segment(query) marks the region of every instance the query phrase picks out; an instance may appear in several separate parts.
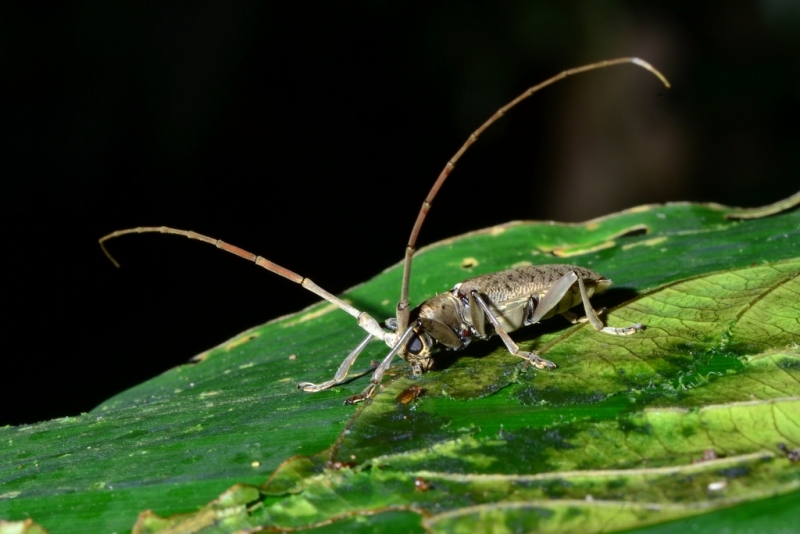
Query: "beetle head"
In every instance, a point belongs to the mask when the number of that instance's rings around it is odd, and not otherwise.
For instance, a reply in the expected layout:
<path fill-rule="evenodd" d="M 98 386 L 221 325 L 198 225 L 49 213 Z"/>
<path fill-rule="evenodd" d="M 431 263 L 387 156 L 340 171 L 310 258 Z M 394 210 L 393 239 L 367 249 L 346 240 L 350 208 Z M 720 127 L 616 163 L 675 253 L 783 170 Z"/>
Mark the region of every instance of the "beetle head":
<path fill-rule="evenodd" d="M 422 324 L 421 320 L 417 318 L 414 322 L 409 337 L 398 350 L 397 354 L 402 358 L 411 364 L 413 374 L 418 375 L 433 368 L 433 360 L 432 356 L 437 341 L 426 331 Z M 397 331 L 397 319 L 391 318 L 384 322 L 385 326 L 395 334 L 387 336 L 387 344 L 394 345 L 401 335 Z"/>

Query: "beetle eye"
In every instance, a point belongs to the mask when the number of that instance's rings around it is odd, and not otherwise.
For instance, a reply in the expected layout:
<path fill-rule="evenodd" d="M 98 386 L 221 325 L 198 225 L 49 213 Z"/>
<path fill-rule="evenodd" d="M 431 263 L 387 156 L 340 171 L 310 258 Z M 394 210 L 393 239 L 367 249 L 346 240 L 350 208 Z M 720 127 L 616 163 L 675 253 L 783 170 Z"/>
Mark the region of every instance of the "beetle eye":
<path fill-rule="evenodd" d="M 407 343 L 406 348 L 411 355 L 417 355 L 421 352 L 423 348 L 423 344 L 420 338 L 417 334 L 413 334 Z"/>

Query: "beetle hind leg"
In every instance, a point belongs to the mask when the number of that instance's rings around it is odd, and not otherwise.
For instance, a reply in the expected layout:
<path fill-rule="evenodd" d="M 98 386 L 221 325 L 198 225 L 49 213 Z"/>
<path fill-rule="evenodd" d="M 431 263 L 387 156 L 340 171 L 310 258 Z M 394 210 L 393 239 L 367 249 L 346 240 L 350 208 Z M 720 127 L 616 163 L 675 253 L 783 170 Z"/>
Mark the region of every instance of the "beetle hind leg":
<path fill-rule="evenodd" d="M 631 335 L 644 328 L 638 323 L 625 327 L 606 327 L 597 315 L 605 310 L 597 311 L 593 309 L 582 277 L 576 271 L 570 271 L 556 281 L 540 300 L 528 324 L 536 324 L 550 312 L 558 307 L 564 297 L 577 281 L 586 316 L 579 319 L 571 312 L 562 313 L 562 315 L 572 322 L 589 322 L 596 331 L 612 335 Z"/>
<path fill-rule="evenodd" d="M 579 287 L 582 301 L 586 315 L 584 319 L 588 321 L 596 331 L 612 335 L 631 335 L 641 330 L 645 327 L 640 323 L 636 323 L 625 327 L 616 327 L 604 326 L 598 316 L 598 312 L 592 308 L 582 277 L 576 275 L 577 280 Z"/>
<path fill-rule="evenodd" d="M 563 317 L 573 325 L 578 324 L 584 324 L 590 321 L 587 316 L 583 316 L 579 317 L 576 313 L 570 311 L 566 311 L 560 314 Z M 604 307 L 599 309 L 595 310 L 596 314 L 599 316 L 603 314 L 608 310 Z"/>

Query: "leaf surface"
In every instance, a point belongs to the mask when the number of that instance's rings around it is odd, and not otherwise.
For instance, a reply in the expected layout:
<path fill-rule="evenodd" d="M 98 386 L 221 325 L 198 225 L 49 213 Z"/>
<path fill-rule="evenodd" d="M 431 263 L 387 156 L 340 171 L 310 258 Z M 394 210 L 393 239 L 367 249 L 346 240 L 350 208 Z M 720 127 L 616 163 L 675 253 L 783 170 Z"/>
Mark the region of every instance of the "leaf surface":
<path fill-rule="evenodd" d="M 614 531 L 651 525 L 654 533 L 698 515 L 733 506 L 748 511 L 748 525 L 758 531 L 794 525 L 775 509 L 799 506 L 800 466 L 785 454 L 800 445 L 800 210 L 747 219 L 748 212 L 714 205 L 674 204 L 638 208 L 579 225 L 511 223 L 431 245 L 419 253 L 412 276 L 412 301 L 419 302 L 465 278 L 522 264 L 573 263 L 594 269 L 617 282 L 615 288 L 592 301 L 610 309 L 603 320 L 615 327 L 641 321 L 647 328 L 634 336 L 614 337 L 596 333 L 587 325 L 571 326 L 557 318 L 513 334 L 524 350 L 535 349 L 560 366 L 554 371 L 536 371 L 508 353 L 498 341 L 472 344 L 467 351 L 437 355 L 437 370 L 413 380 L 406 364 L 396 362 L 375 399 L 354 409 L 341 402 L 367 385 L 365 376 L 316 395 L 296 391 L 297 381 L 326 381 L 363 335 L 349 316 L 323 304 L 254 328 L 174 369 L 108 400 L 89 414 L 0 430 L 0 517 L 13 521 L 30 517 L 53 532 L 133 531 L 138 532 L 228 532 L 260 526 L 315 527 L 322 531 L 471 531 L 481 527 L 568 532 Z M 379 318 L 391 316 L 399 291 L 400 269 L 396 266 L 344 295 L 356 306 Z M 384 355 L 387 349 L 376 343 L 366 348 L 359 368 Z M 421 386 L 423 394 L 406 405 L 397 398 L 410 385 Z"/>

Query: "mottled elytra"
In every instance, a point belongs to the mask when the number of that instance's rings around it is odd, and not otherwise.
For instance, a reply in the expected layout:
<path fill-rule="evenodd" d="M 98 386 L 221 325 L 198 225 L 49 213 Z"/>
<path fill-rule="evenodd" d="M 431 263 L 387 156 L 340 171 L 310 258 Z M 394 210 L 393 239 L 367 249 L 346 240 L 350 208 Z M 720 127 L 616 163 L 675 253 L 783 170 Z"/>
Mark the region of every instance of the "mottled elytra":
<path fill-rule="evenodd" d="M 639 323 L 619 328 L 605 327 L 588 299 L 608 288 L 612 281 L 591 270 L 573 265 L 545 265 L 520 267 L 474 277 L 457 284 L 449 291 L 431 298 L 412 309 L 409 302 L 409 290 L 412 262 L 420 230 L 435 197 L 459 159 L 487 128 L 518 103 L 545 87 L 574 74 L 622 64 L 631 64 L 641 67 L 654 75 L 669 89 L 669 82 L 658 70 L 639 58 L 619 58 L 598 62 L 564 71 L 527 90 L 497 111 L 473 133 L 444 167 L 422 204 L 406 246 L 402 284 L 395 317 L 385 321 L 383 326 L 371 316 L 355 308 L 317 285 L 309 279 L 261 257 L 230 244 L 195 232 L 165 227 L 141 227 L 115 231 L 98 240 L 104 252 L 115 265 L 119 266 L 104 246 L 107 240 L 124 235 L 136 233 L 161 233 L 178 235 L 205 242 L 253 262 L 266 269 L 298 284 L 356 318 L 358 325 L 368 333 L 363 341 L 346 357 L 332 379 L 321 383 L 301 382 L 297 387 L 307 392 L 323 391 L 343 382 L 357 357 L 373 338 L 381 339 L 391 349 L 375 370 L 368 386 L 359 394 L 348 398 L 345 403 L 354 403 L 367 399 L 373 394 L 396 354 L 409 363 L 415 375 L 433 368 L 435 351 L 439 349 L 458 350 L 465 348 L 474 338 L 484 339 L 497 334 L 511 353 L 542 369 L 554 368 L 555 364 L 534 353 L 520 350 L 508 333 L 559 314 L 573 322 L 588 321 L 597 332 L 613 335 L 630 335 L 643 328 Z M 568 310 L 582 303 L 585 315 L 581 318 Z"/>

